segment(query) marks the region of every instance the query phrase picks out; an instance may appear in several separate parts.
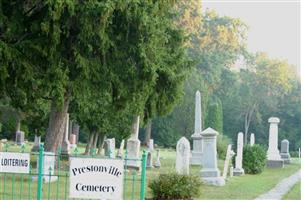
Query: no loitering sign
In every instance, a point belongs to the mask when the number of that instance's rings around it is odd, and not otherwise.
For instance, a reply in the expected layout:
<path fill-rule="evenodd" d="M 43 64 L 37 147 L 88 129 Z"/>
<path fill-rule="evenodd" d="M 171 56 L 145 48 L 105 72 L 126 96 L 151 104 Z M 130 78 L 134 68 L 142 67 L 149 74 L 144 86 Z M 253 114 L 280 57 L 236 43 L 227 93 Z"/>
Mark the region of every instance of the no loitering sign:
<path fill-rule="evenodd" d="M 30 154 L 28 153 L 18 153 L 4 152 L 0 152 L 0 172 L 9 173 L 29 173 L 30 163 Z"/>
<path fill-rule="evenodd" d="M 124 168 L 122 160 L 105 159 L 85 158 L 70 158 L 70 174 L 69 197 L 72 198 L 95 199 L 103 199 L 118 200 L 122 199 L 123 185 Z"/>

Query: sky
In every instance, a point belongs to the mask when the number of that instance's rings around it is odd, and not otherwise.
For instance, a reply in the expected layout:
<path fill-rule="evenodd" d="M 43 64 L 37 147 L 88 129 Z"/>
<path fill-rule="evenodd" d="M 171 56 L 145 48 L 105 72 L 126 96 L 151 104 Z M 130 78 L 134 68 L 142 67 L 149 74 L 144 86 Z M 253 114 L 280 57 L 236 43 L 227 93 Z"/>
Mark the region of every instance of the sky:
<path fill-rule="evenodd" d="M 289 63 L 297 66 L 299 70 L 299 74 L 301 75 L 301 66 L 300 62 L 301 52 L 301 0 L 202 0 L 202 7 L 204 10 L 207 8 L 216 10 L 220 15 L 226 15 L 231 17 L 240 18 L 243 22 L 247 24 L 249 28 L 248 33 L 248 42 L 247 40 L 248 47 L 251 52 L 266 52 L 272 58 L 286 59 Z"/>

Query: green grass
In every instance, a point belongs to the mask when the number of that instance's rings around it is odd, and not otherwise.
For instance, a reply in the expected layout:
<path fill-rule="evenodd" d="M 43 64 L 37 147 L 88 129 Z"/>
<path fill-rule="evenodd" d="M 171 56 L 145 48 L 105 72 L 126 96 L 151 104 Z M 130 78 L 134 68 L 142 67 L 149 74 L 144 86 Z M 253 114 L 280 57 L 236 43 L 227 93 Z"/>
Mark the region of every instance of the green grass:
<path fill-rule="evenodd" d="M 301 198 L 301 181 L 295 185 L 284 197 L 283 200 L 300 200 Z"/>
<path fill-rule="evenodd" d="M 239 177 L 233 177 L 229 179 L 224 187 L 217 187 L 202 185 L 201 191 L 201 195 L 198 199 L 212 200 L 225 199 L 231 200 L 236 199 L 242 200 L 253 199 L 263 193 L 271 189 L 282 179 L 292 174 L 296 171 L 301 168 L 301 160 L 294 159 L 291 165 L 287 165 L 282 169 L 266 169 L 263 173 L 256 175 L 247 175 Z M 35 199 L 36 193 L 37 181 L 29 181 L 32 178 L 27 175 L 20 177 L 19 175 L 7 174 L 6 177 L 2 174 L 0 174 L 0 199 L 3 199 L 4 179 L 5 179 L 6 191 L 5 195 L 9 200 L 13 197 L 16 199 L 20 199 L 20 192 L 24 193 L 23 199 Z M 175 158 L 176 154 L 173 149 L 160 149 L 161 165 L 160 169 L 153 168 L 147 170 L 147 181 L 148 183 L 158 177 L 158 174 L 174 172 L 175 170 Z M 43 186 L 43 199 L 47 199 L 49 194 L 50 199 L 56 199 L 58 189 L 58 199 L 64 199 L 65 192 L 68 196 L 68 178 L 64 177 L 64 171 L 67 171 L 68 167 L 68 161 L 62 161 L 62 176 L 59 181 L 49 184 L 45 183 Z M 125 186 L 125 190 L 127 199 L 132 199 L 131 197 L 133 185 L 133 181 L 127 180 Z M 140 176 L 139 174 L 134 178 L 138 179 L 134 183 L 135 195 L 133 199 L 138 199 L 140 190 Z M 300 183 L 288 195 L 286 199 L 294 199 L 296 196 L 300 197 Z M 201 168 L 197 166 L 192 166 L 190 169 L 190 174 L 199 175 L 199 174 Z M 20 151 L 20 147 L 16 146 L 11 146 L 9 151 Z M 222 173 L 223 161 L 219 159 L 218 166 Z M 128 171 L 126 176 L 130 179 L 133 179 L 132 171 Z M 150 198 L 152 196 L 149 188 L 148 187 L 146 197 Z M 84 146 L 79 146 L 79 152 L 84 153 Z M 37 156 L 33 155 L 31 160 L 35 163 Z M 156 152 L 153 152 L 153 158 L 155 163 L 156 157 Z M 25 149 L 26 152 L 30 151 L 31 147 L 27 146 Z M 12 179 L 16 179 L 13 184 Z M 21 180 L 23 177 L 23 186 Z"/>

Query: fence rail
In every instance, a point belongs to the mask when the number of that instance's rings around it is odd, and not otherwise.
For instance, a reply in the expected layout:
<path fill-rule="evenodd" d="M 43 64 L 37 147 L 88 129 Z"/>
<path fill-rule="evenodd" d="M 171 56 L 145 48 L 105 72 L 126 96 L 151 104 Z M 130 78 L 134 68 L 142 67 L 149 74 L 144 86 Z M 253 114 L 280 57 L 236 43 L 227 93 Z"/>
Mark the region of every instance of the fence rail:
<path fill-rule="evenodd" d="M 10 145 L 5 144 L 3 152 L 11 152 L 30 153 L 29 174 L 15 173 L 8 173 L 0 172 L 0 199 L 5 200 L 13 200 L 17 199 L 24 200 L 30 200 L 35 199 L 39 200 L 46 199 L 50 200 L 73 199 L 69 197 L 69 158 L 72 157 L 88 158 L 119 159 L 121 158 L 111 158 L 111 153 L 107 156 L 99 156 L 95 154 L 95 150 L 93 148 L 90 155 L 85 155 L 79 154 L 77 147 L 68 157 L 63 154 L 60 147 L 57 152 L 51 155 L 44 151 L 43 145 L 41 145 L 38 152 L 25 152 L 25 146 L 21 146 L 18 151 L 10 151 Z M 140 159 L 132 159 L 128 158 L 126 150 L 124 159 L 123 157 L 124 165 L 123 196 L 123 200 L 138 200 L 136 199 L 145 200 L 146 175 L 146 152 L 144 151 Z M 44 162 L 46 156 L 53 156 L 55 160 L 55 164 L 53 170 L 51 166 L 45 170 L 44 167 L 45 163 Z M 134 160 L 141 163 L 141 171 L 134 169 L 129 169 L 127 162 Z"/>

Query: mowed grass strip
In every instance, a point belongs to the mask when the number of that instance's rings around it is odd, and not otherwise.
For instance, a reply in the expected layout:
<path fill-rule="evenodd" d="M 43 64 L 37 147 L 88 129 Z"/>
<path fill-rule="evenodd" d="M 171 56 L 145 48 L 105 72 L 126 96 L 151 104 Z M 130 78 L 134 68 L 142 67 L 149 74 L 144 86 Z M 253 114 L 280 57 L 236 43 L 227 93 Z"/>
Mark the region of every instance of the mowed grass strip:
<path fill-rule="evenodd" d="M 283 200 L 300 200 L 301 198 L 301 181 L 295 185 L 294 186 L 284 197 Z"/>

